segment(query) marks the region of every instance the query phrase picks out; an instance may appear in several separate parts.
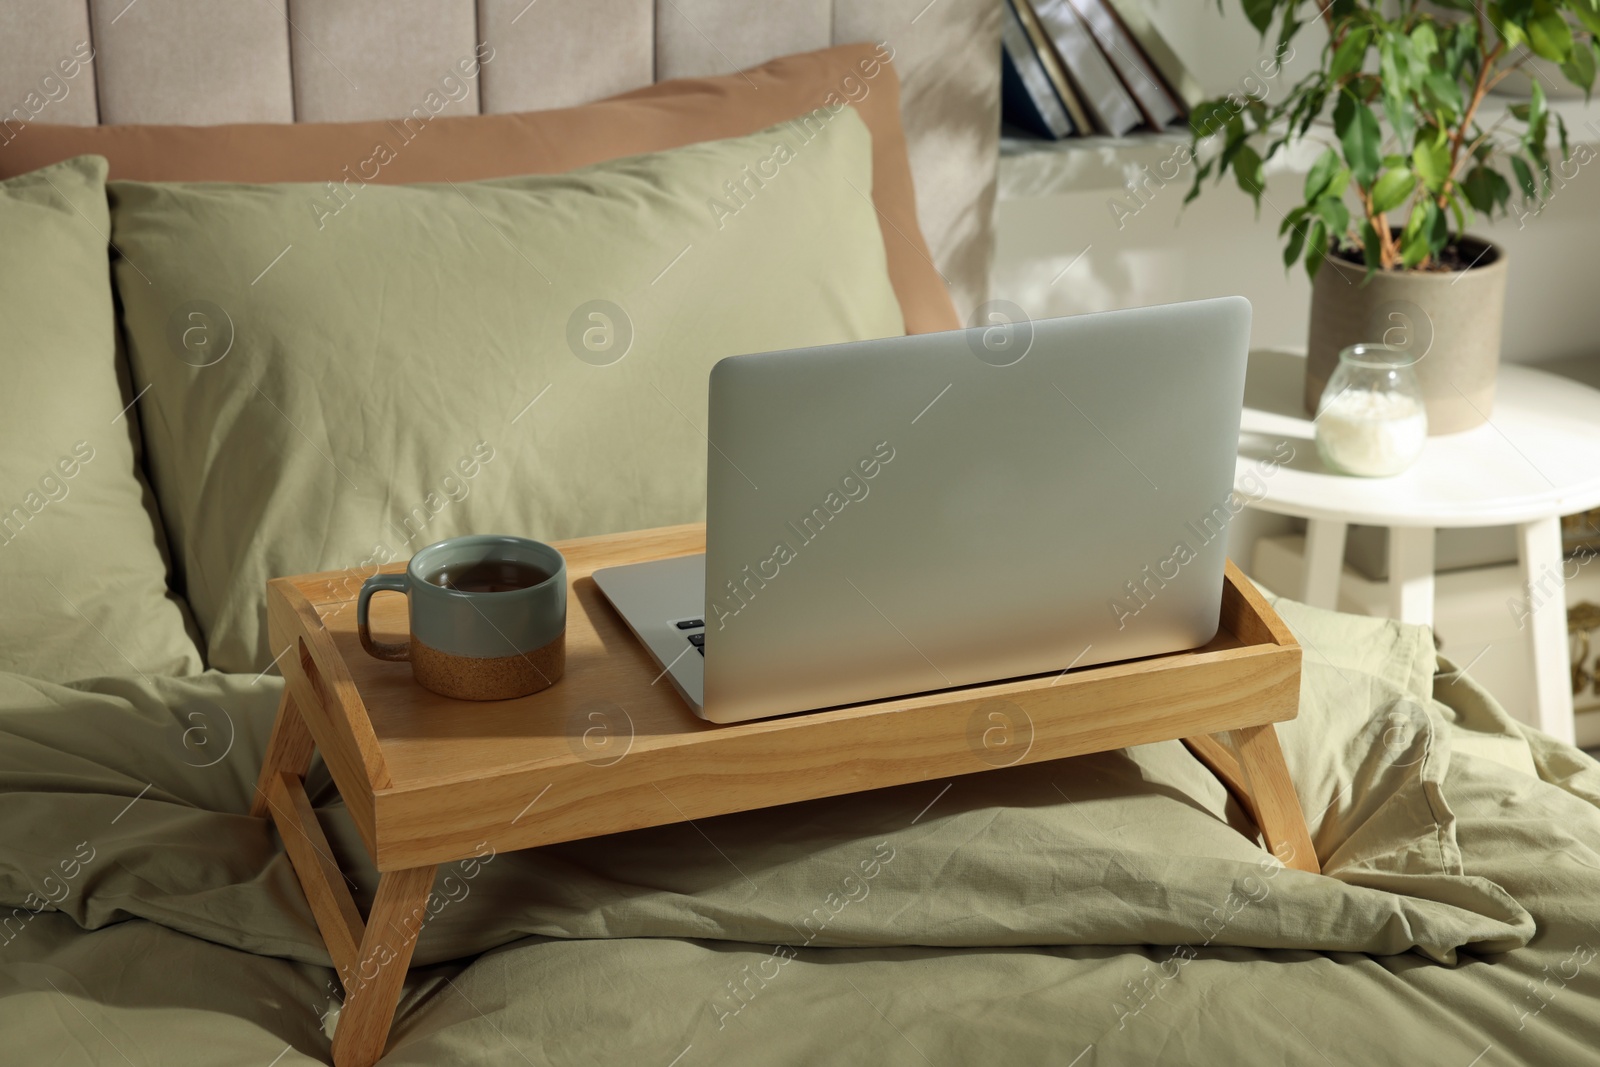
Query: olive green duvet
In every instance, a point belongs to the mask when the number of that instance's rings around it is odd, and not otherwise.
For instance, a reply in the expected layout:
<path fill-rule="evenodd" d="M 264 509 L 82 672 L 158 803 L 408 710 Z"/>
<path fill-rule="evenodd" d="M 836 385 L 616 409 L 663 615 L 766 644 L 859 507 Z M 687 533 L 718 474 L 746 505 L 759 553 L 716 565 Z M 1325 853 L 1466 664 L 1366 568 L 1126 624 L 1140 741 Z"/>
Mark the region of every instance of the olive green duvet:
<path fill-rule="evenodd" d="M 1464 673 L 1437 658 L 1426 629 L 1276 603 L 1307 649 L 1300 718 L 1279 728 L 1325 874 L 1289 870 L 1262 850 L 1240 808 L 1178 742 L 1009 769 L 442 866 L 384 1064 L 974 1064 L 1582 1064 L 1600 1059 L 1600 763 L 1517 723 Z M 182 1065 L 327 1063 L 340 990 L 272 827 L 244 814 L 282 683 L 272 676 L 208 674 L 178 679 L 102 679 L 66 687 L 0 673 L 0 1064 Z M 376 881 L 321 766 L 310 784 L 325 827 L 365 905 Z"/>

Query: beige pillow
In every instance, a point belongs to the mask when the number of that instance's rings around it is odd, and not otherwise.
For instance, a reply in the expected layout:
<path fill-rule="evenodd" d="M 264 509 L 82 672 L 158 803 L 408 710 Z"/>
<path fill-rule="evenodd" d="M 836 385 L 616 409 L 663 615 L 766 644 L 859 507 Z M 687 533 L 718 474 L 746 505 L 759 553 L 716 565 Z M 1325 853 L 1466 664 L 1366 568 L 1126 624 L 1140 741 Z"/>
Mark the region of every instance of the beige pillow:
<path fill-rule="evenodd" d="M 133 413 L 119 379 L 107 238 L 110 228 L 104 185 L 106 165 L 99 157 L 82 157 L 0 182 L 0 406 L 0 669 L 58 682 L 101 675 L 194 673 L 202 667 L 181 602 L 168 591 L 160 533 L 135 463 Z"/>
<path fill-rule="evenodd" d="M 137 387 L 151 386 L 142 404 L 153 479 L 214 668 L 257 671 L 272 660 L 263 625 L 264 581 L 273 576 L 382 563 L 461 532 L 503 532 L 550 539 L 693 520 L 703 515 L 707 376 L 715 361 L 730 354 L 848 341 L 904 332 L 872 200 L 872 137 L 850 107 L 818 125 L 783 124 L 756 134 L 598 164 L 569 174 L 414 187 L 111 183 L 117 266 Z"/>

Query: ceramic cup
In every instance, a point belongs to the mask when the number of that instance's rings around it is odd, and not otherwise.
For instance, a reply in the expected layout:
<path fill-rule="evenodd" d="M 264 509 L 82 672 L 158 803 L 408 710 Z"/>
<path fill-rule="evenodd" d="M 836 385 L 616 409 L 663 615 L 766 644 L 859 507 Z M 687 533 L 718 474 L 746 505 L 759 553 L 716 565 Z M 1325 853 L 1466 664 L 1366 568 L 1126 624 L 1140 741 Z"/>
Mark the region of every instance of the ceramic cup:
<path fill-rule="evenodd" d="M 473 535 L 443 541 L 416 552 L 403 573 L 374 575 L 362 584 L 357 607 L 358 634 L 364 650 L 378 659 L 410 662 L 416 683 L 446 697 L 474 700 L 500 700 L 536 693 L 560 680 L 564 667 L 567 578 L 564 558 L 550 545 L 515 536 Z M 397 591 L 409 597 L 410 640 L 395 643 L 373 641 L 369 626 L 369 604 L 374 592 Z M 492 591 L 471 591 L 450 586 L 450 575 L 471 574 L 473 565 L 528 565 L 548 576 L 535 584 Z"/>

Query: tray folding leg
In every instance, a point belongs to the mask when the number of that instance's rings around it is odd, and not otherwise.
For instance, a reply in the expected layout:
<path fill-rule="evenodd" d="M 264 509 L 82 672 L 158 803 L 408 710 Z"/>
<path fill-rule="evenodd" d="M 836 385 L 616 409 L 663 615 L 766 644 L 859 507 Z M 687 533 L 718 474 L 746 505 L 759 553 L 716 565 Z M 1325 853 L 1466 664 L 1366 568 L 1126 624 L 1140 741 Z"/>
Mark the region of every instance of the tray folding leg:
<path fill-rule="evenodd" d="M 290 689 L 286 684 L 270 737 L 249 812 L 252 817 L 264 817 L 268 815 L 272 784 L 280 773 L 288 773 L 302 780 L 308 772 L 315 746 L 309 727 L 296 705 Z"/>
<path fill-rule="evenodd" d="M 1182 739 L 1191 752 L 1215 774 L 1244 807 L 1261 832 L 1267 848 L 1290 868 L 1320 874 L 1320 865 L 1273 724 L 1234 729 L 1223 734 L 1201 735 Z"/>
<path fill-rule="evenodd" d="M 353 970 L 341 973 L 346 995 L 331 1046 L 336 1067 L 370 1067 L 383 1055 L 391 1027 L 434 880 L 435 865 L 383 872 Z"/>
<path fill-rule="evenodd" d="M 370 917 L 363 919 L 307 796 L 303 780 L 314 750 L 312 736 L 287 687 L 269 742 L 250 814 L 273 818 L 346 994 L 332 1044 L 336 1067 L 370 1067 L 382 1056 L 426 909 L 436 870 L 434 865 L 382 872 Z"/>

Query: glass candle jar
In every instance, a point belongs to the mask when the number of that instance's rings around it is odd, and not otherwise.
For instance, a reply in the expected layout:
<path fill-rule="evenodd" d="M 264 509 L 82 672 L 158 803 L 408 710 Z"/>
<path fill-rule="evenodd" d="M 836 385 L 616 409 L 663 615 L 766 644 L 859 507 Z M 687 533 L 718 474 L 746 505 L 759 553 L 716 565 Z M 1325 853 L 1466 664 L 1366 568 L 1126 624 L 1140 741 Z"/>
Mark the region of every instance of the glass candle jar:
<path fill-rule="evenodd" d="M 1315 440 L 1324 464 L 1342 474 L 1370 477 L 1391 476 L 1403 472 L 1420 456 L 1427 439 L 1428 427 L 1424 401 L 1414 368 L 1415 358 L 1409 350 L 1380 344 L 1359 344 L 1344 349 L 1320 399 L 1315 424 Z"/>

